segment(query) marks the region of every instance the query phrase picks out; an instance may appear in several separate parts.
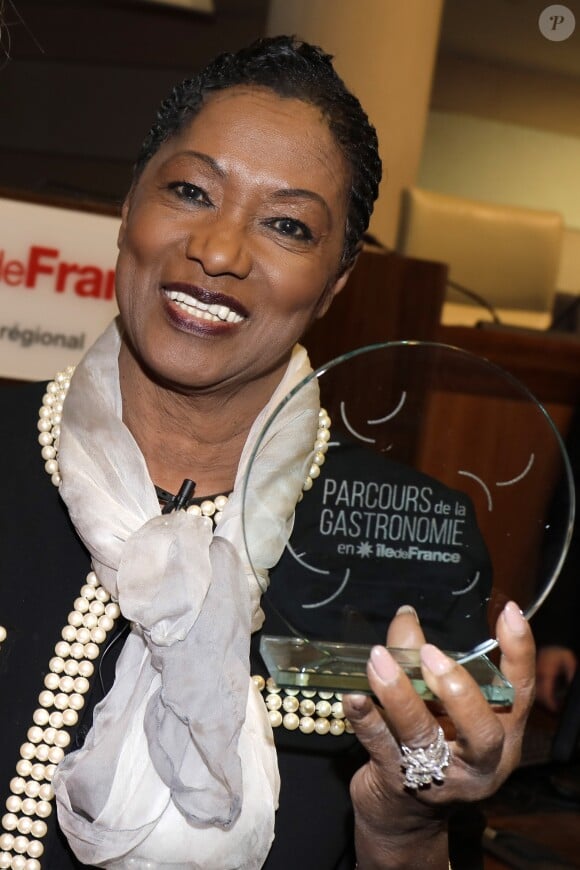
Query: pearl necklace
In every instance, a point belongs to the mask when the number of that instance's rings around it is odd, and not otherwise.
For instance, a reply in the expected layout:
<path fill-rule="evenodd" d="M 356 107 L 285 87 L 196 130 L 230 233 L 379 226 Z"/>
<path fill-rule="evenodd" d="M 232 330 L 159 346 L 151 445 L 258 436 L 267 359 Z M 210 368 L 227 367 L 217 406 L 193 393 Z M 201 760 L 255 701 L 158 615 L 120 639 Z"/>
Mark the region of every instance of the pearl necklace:
<path fill-rule="evenodd" d="M 45 462 L 45 469 L 55 486 L 59 487 L 62 481 L 58 463 L 58 449 L 63 407 L 74 370 L 72 365 L 57 374 L 54 380 L 49 383 L 40 408 L 38 425 L 39 433 L 38 439 L 41 446 L 41 454 Z M 321 467 L 324 463 L 330 437 L 331 420 L 325 409 L 321 408 L 319 412 L 318 427 L 314 445 L 314 452 L 309 470 L 302 488 L 303 492 L 311 489 L 314 481 L 320 474 Z M 228 495 L 219 495 L 212 499 L 206 499 L 199 504 L 190 505 L 186 511 L 191 514 L 211 517 L 215 526 L 219 522 L 228 499 Z M 299 501 L 304 497 L 300 494 Z"/>
<path fill-rule="evenodd" d="M 54 794 L 51 783 L 56 768 L 70 742 L 70 729 L 77 725 L 94 670 L 93 661 L 99 657 L 102 646 L 120 614 L 119 606 L 99 583 L 96 575 L 92 570 L 87 576 L 54 649 L 55 654 L 50 660 L 43 691 L 38 696 L 39 707 L 34 711 L 26 742 L 20 748 L 20 756 L 5 805 L 7 811 L 1 818 L 0 849 L 0 870 L 41 870 L 40 858 L 45 850 L 42 841 L 48 830 L 46 820 L 52 813 Z M 337 735 L 353 731 L 343 713 L 339 695 L 331 706 L 332 693 L 320 693 L 318 703 L 314 692 L 302 691 L 302 700 L 298 699 L 298 690 L 287 689 L 284 693 L 271 681 L 255 675 L 253 680 L 259 690 L 267 692 L 265 700 L 272 727 L 283 726 L 290 731 L 299 728 L 302 732 Z M 58 449 L 63 406 L 75 367 L 70 366 L 49 383 L 39 411 L 38 438 L 46 469 L 54 486 L 59 487 L 62 481 L 58 461 Z M 321 408 L 312 462 L 302 490 L 307 492 L 320 474 L 330 438 L 330 419 L 325 410 Z M 221 495 L 186 508 L 193 514 L 211 517 L 215 525 L 220 521 L 228 496 Z M 0 644 L 6 640 L 6 629 L 0 625 Z"/>

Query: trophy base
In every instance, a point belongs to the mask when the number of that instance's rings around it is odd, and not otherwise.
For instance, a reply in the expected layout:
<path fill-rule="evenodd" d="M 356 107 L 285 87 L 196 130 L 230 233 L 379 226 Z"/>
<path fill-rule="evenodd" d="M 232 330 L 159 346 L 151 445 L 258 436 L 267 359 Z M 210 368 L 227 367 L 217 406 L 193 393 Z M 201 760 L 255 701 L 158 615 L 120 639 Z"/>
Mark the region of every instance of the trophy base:
<path fill-rule="evenodd" d="M 313 642 L 295 637 L 283 637 L 263 636 L 260 643 L 260 652 L 271 676 L 277 685 L 282 688 L 303 689 L 321 691 L 348 692 L 372 694 L 366 674 L 366 668 L 371 646 L 320 641 Z M 513 687 L 485 655 L 479 655 L 463 665 L 475 680 L 487 701 L 496 707 L 511 707 L 514 699 Z M 423 680 L 418 649 L 388 649 L 410 679 L 415 689 L 422 699 L 429 702 L 438 700 Z M 460 659 L 463 654 L 445 651 L 450 658 Z"/>

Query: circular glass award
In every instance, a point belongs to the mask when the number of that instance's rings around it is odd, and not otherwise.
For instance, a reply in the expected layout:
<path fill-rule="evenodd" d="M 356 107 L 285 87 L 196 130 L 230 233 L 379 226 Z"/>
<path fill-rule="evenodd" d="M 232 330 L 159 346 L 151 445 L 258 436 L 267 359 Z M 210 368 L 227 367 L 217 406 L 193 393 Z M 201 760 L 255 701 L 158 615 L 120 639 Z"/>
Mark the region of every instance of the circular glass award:
<path fill-rule="evenodd" d="M 470 353 L 444 345 L 418 342 L 394 342 L 361 348 L 336 359 L 311 374 L 285 397 L 265 424 L 249 462 L 244 482 L 243 526 L 248 559 L 263 588 L 267 568 L 270 583 L 261 601 L 266 617 L 261 644 L 262 656 L 277 685 L 331 691 L 369 691 L 365 668 L 371 645 L 385 642 L 389 624 L 401 605 L 411 605 L 416 611 L 426 638 L 467 666 L 491 704 L 510 705 L 514 694 L 488 655 L 496 646 L 495 623 L 507 600 L 515 600 L 528 618 L 537 610 L 554 583 L 564 560 L 572 531 L 574 504 L 572 476 L 561 438 L 545 410 L 522 384 L 498 367 Z M 426 700 L 430 694 L 422 678 L 417 650 L 391 650 Z M 264 564 L 264 533 L 276 523 L 285 546 L 276 565 Z M 259 459 L 266 444 L 277 465 L 265 473 Z"/>

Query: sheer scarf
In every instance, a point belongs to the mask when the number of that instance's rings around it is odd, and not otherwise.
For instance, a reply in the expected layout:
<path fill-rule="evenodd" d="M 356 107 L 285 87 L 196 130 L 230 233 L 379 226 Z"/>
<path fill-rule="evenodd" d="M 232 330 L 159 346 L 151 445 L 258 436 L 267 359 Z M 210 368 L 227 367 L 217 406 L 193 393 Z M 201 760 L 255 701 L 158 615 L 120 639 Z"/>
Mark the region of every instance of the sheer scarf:
<path fill-rule="evenodd" d="M 273 840 L 279 781 L 273 738 L 265 707 L 249 676 L 249 639 L 264 619 L 259 605 L 268 570 L 278 561 L 287 542 L 318 423 L 317 383 L 310 384 L 280 413 L 256 451 L 253 479 L 269 501 L 246 530 L 260 584 L 247 561 L 242 528 L 242 490 L 245 473 L 265 423 L 284 396 L 311 371 L 305 349 L 296 346 L 282 381 L 252 427 L 242 453 L 235 483 L 215 536 L 209 519 L 179 511 L 163 517 L 142 453 L 123 421 L 118 366 L 121 337 L 118 322 L 113 323 L 87 354 L 74 373 L 64 407 L 59 448 L 62 494 L 77 532 L 89 550 L 98 579 L 116 600 L 133 627 L 119 658 L 114 686 L 95 710 L 93 724 L 83 748 L 66 756 L 53 778 L 60 824 L 78 858 L 85 863 L 108 868 L 199 868 L 205 870 L 259 870 Z"/>

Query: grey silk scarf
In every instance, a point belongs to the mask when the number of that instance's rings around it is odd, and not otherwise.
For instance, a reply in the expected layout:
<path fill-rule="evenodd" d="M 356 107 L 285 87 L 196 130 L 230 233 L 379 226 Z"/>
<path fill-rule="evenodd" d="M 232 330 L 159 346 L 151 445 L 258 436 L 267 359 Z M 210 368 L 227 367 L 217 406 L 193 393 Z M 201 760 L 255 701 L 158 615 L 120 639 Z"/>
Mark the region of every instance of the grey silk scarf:
<path fill-rule="evenodd" d="M 247 562 L 242 530 L 242 482 L 264 424 L 280 401 L 311 370 L 304 349 L 296 347 L 283 380 L 251 429 L 241 458 L 233 491 L 215 537 L 209 519 L 181 512 L 163 516 L 142 454 L 123 420 L 117 360 L 121 342 L 118 324 L 114 322 L 88 353 L 73 376 L 65 404 L 59 450 L 63 497 L 75 528 L 91 554 L 95 572 L 133 628 L 119 658 L 114 687 L 96 709 L 93 725 L 83 748 L 65 757 L 53 779 L 60 823 L 80 861 L 102 867 L 201 868 L 205 870 L 253 870 L 261 867 L 271 845 L 279 782 L 272 734 L 263 702 L 249 677 L 249 638 L 261 624 L 260 587 Z M 279 414 L 257 451 L 254 480 L 263 497 L 247 531 L 254 566 L 262 576 L 278 561 L 291 531 L 292 520 L 317 428 L 319 401 L 314 383 Z"/>

